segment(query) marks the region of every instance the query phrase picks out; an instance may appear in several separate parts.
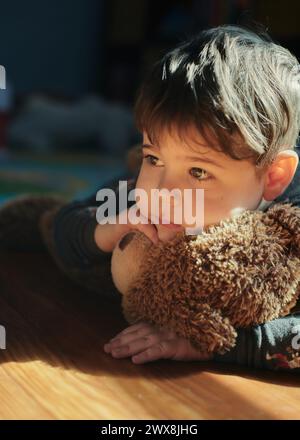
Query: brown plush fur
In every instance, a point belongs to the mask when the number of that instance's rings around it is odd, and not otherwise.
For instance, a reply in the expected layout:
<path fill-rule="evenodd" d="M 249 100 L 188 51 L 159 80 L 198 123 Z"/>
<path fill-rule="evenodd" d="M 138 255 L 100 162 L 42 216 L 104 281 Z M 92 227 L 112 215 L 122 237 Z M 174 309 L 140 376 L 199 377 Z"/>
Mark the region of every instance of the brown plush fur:
<path fill-rule="evenodd" d="M 138 277 L 134 281 L 122 302 L 124 314 L 128 322 L 133 323 L 140 319 L 144 319 L 160 326 L 173 329 L 179 335 L 189 339 L 199 350 L 223 353 L 235 344 L 236 333 L 235 328 L 259 324 L 288 314 L 295 305 L 299 296 L 300 278 L 300 209 L 289 204 L 277 204 L 264 213 L 260 211 L 246 211 L 240 216 L 211 227 L 205 232 L 196 236 L 186 236 L 180 232 L 173 240 L 158 246 L 149 245 L 142 262 Z M 134 241 L 149 240 L 138 231 L 130 245 L 134 247 Z"/>

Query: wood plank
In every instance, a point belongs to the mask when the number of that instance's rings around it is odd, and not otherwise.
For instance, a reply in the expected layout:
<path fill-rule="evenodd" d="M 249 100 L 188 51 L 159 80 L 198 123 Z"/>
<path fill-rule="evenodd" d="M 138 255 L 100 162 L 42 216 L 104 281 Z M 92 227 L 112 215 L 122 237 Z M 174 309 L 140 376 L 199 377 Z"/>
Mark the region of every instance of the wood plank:
<path fill-rule="evenodd" d="M 115 359 L 103 351 L 103 343 L 127 326 L 121 312 L 120 301 L 114 298 L 110 299 L 99 288 L 99 296 L 73 284 L 56 267 L 48 255 L 37 253 L 9 253 L 0 255 L 0 324 L 6 327 L 7 350 L 0 350 L 0 392 L 1 398 L 0 419 L 171 419 L 299 419 L 300 401 L 299 374 L 247 369 L 238 366 L 211 362 L 187 362 L 163 360 L 141 365 L 132 364 L 131 359 Z"/>

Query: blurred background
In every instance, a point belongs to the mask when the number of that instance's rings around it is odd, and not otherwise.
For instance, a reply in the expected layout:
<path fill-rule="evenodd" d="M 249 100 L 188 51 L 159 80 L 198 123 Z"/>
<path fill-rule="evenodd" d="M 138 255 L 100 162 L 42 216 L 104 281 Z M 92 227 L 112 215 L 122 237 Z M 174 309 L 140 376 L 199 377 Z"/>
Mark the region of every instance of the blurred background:
<path fill-rule="evenodd" d="M 85 197 L 115 178 L 130 176 L 127 153 L 130 148 L 139 144 L 141 137 L 134 125 L 132 111 L 137 89 L 148 68 L 168 50 L 191 34 L 205 28 L 222 24 L 241 24 L 254 20 L 264 25 L 275 40 L 288 48 L 299 58 L 300 33 L 299 28 L 300 2 L 296 0 L 277 1 L 265 0 L 159 0 L 25 0 L 0 1 L 0 65 L 4 66 L 5 75 L 0 78 L 5 88 L 0 89 L 0 204 L 18 194 L 31 193 L 58 193 L 68 200 Z"/>

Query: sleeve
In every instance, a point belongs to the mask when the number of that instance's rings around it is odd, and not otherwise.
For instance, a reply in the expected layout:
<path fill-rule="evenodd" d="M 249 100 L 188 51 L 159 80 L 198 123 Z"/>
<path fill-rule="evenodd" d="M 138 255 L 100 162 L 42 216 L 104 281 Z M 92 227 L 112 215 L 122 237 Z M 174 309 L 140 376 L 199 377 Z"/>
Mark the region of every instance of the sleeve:
<path fill-rule="evenodd" d="M 289 370 L 294 373 L 300 373 L 300 311 L 268 322 L 264 324 L 251 327 L 237 329 L 238 334 L 235 346 L 228 352 L 224 354 L 215 354 L 213 359 L 218 362 L 223 362 L 234 363 L 254 368 L 260 368 L 274 370 Z"/>
<path fill-rule="evenodd" d="M 105 252 L 98 248 L 94 240 L 94 232 L 97 224 L 95 211 L 97 210 L 91 206 L 86 206 L 84 202 L 77 202 L 75 201 L 61 208 L 55 217 L 54 222 L 54 241 L 57 252 L 66 266 L 71 267 L 83 267 L 88 266 L 96 260 L 110 257 L 111 253 Z"/>
<path fill-rule="evenodd" d="M 106 252 L 100 249 L 96 244 L 94 240 L 94 232 L 97 225 L 96 214 L 97 209 L 103 202 L 97 203 L 95 194 L 81 201 L 74 201 L 62 207 L 55 216 L 53 223 L 53 231 L 54 245 L 57 253 L 61 261 L 66 267 L 84 269 L 97 262 L 110 259 L 112 252 Z M 119 205 L 118 200 L 118 186 L 119 180 L 127 180 L 127 186 L 128 192 L 135 187 L 136 180 L 136 176 L 125 179 L 121 177 L 102 187 L 109 187 L 115 190 L 117 213 Z M 135 203 L 129 201 L 129 205 Z"/>

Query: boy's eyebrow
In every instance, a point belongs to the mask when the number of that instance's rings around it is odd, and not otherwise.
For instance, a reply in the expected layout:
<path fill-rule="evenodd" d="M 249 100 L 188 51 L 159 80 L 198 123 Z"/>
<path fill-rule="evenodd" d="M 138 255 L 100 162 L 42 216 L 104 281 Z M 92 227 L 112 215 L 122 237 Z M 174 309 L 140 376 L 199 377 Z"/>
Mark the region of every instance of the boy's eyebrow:
<path fill-rule="evenodd" d="M 219 163 L 214 160 L 207 157 L 203 158 L 198 156 L 185 156 L 185 159 L 188 160 L 205 163 L 208 163 L 216 166 L 220 168 L 225 169 L 225 167 Z M 160 149 L 159 148 L 152 145 L 151 144 L 143 143 L 142 146 L 142 148 L 156 149 Z"/>

